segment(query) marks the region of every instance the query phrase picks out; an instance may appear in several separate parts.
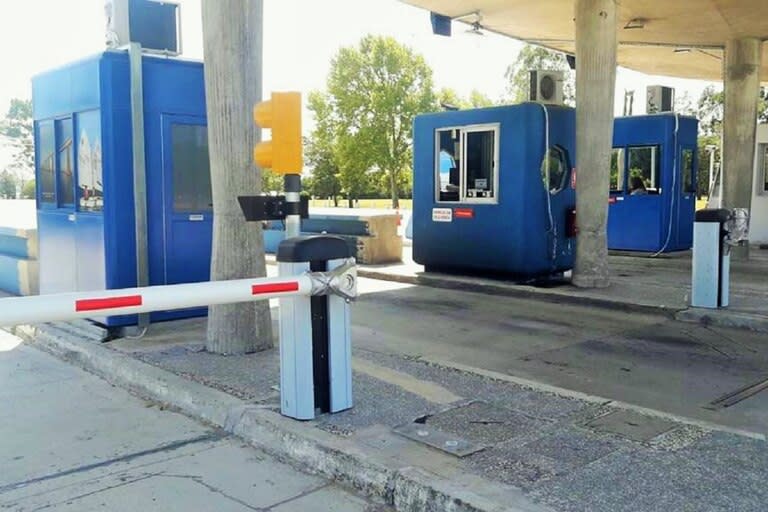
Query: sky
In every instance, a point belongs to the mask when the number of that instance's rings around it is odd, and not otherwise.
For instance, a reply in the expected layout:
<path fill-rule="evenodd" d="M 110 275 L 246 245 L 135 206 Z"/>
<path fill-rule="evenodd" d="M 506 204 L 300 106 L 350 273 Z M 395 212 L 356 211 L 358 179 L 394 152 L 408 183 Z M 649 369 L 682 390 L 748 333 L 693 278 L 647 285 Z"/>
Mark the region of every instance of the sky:
<path fill-rule="evenodd" d="M 467 33 L 465 25 L 454 23 L 453 38 L 432 35 L 429 13 L 394 0 L 265 0 L 264 65 L 264 91 L 295 90 L 306 92 L 324 87 L 331 60 L 340 47 L 354 45 L 368 33 L 392 36 L 424 56 L 434 72 L 434 81 L 437 87 L 451 87 L 464 96 L 475 88 L 493 99 L 501 98 L 505 90 L 504 73 L 523 44 L 512 39 L 488 33 L 482 36 Z M 102 51 L 105 46 L 104 0 L 0 0 L 0 114 L 6 111 L 11 98 L 29 98 L 31 94 L 31 77 L 38 73 Z M 620 69 L 617 84 L 617 113 L 621 113 L 624 89 L 636 89 L 635 113 L 644 113 L 645 86 L 650 85 L 668 85 L 676 87 L 678 96 L 686 91 L 695 102 L 707 82 L 654 77 Z M 182 6 L 182 25 L 184 58 L 203 59 L 201 9 L 200 0 L 177 0 Z M 4 156 L 0 150 L 0 165 Z"/>

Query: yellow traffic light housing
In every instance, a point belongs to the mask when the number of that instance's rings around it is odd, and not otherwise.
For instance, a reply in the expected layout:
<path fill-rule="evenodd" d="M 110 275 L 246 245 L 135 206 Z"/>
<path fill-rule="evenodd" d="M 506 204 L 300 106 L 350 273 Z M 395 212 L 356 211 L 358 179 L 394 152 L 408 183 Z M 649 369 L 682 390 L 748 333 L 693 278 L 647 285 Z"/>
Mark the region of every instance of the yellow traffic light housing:
<path fill-rule="evenodd" d="M 263 129 L 271 129 L 271 140 L 258 143 L 254 149 L 254 160 L 259 167 L 271 169 L 275 173 L 283 175 L 290 174 L 301 174 L 303 167 L 302 143 L 301 94 L 297 92 L 272 93 L 271 100 L 264 101 L 255 105 L 253 115 L 255 123 Z"/>

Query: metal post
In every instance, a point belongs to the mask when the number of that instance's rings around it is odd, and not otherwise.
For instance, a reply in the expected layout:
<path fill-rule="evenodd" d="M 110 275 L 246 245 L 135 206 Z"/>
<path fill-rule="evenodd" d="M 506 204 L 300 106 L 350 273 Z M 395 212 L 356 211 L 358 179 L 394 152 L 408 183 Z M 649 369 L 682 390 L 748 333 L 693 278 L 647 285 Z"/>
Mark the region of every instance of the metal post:
<path fill-rule="evenodd" d="M 146 171 L 144 125 L 143 75 L 142 70 L 142 46 L 137 43 L 130 43 L 128 47 L 130 66 L 131 109 L 132 129 L 133 183 L 135 220 L 136 266 L 136 287 L 145 287 L 149 285 L 147 224 Z M 148 314 L 139 314 L 138 319 L 138 329 L 145 329 L 149 324 L 150 319 Z"/>
<path fill-rule="evenodd" d="M 300 206 L 301 178 L 299 174 L 287 174 L 284 178 L 284 188 L 286 204 L 285 235 L 287 239 L 294 238 L 300 236 L 301 228 Z"/>

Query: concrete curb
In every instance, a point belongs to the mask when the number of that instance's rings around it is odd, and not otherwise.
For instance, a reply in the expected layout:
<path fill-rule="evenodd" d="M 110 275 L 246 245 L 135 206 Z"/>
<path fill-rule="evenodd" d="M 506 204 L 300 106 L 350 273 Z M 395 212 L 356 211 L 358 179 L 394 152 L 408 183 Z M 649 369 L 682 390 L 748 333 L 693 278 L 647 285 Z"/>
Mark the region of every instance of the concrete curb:
<path fill-rule="evenodd" d="M 203 420 L 241 438 L 272 455 L 351 487 L 371 498 L 402 511 L 499 512 L 503 511 L 544 512 L 550 509 L 530 503 L 517 489 L 477 478 L 469 482 L 445 478 L 411 467 L 403 467 L 386 458 L 368 453 L 352 442 L 290 419 L 261 406 L 253 405 L 227 394 L 145 363 L 94 342 L 84 341 L 66 324 L 47 324 L 39 327 L 24 326 L 15 328 L 11 333 L 36 346 L 98 375 L 111 383 L 124 387 L 140 395 L 169 405 L 192 417 Z"/>
<path fill-rule="evenodd" d="M 680 311 L 675 314 L 675 319 L 679 321 L 724 327 L 735 328 L 764 333 L 768 333 L 768 317 L 754 314 L 724 310 L 717 310 L 697 308 L 692 308 Z"/>

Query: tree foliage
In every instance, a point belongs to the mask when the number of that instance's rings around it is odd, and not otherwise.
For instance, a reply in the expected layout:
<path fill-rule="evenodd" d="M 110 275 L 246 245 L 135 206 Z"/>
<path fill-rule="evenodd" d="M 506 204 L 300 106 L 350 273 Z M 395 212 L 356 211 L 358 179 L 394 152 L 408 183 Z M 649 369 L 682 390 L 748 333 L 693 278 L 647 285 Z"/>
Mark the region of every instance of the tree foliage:
<path fill-rule="evenodd" d="M 322 124 L 329 140 L 318 140 L 317 128 L 310 141 L 308 154 L 315 159 L 332 150 L 333 158 L 327 161 L 338 169 L 338 178 L 342 189 L 350 196 L 360 196 L 367 187 L 370 180 L 387 183 L 394 208 L 399 207 L 399 197 L 410 181 L 408 173 L 411 163 L 412 122 L 416 114 L 435 110 L 431 69 L 423 57 L 397 42 L 394 38 L 368 35 L 357 46 L 342 48 L 331 62 L 331 69 L 327 84 L 327 94 L 317 93 L 309 106 L 318 117 L 318 127 Z"/>
<path fill-rule="evenodd" d="M 494 106 L 499 104 L 488 97 L 487 95 L 476 89 L 472 90 L 467 98 L 462 97 L 455 90 L 445 87 L 437 91 L 436 95 L 438 105 L 443 108 L 450 109 L 459 109 L 482 108 Z"/>
<path fill-rule="evenodd" d="M 528 100 L 530 87 L 530 71 L 535 70 L 563 71 L 565 77 L 564 86 L 564 93 L 566 104 L 575 105 L 575 73 L 568 64 L 565 54 L 539 46 L 529 44 L 524 46 L 513 63 L 508 68 L 505 74 L 507 82 L 507 93 L 511 102 L 518 103 Z"/>
<path fill-rule="evenodd" d="M 0 199 L 16 199 L 17 180 L 14 175 L 7 171 L 0 172 Z"/>
<path fill-rule="evenodd" d="M 25 182 L 34 176 L 34 160 L 33 115 L 31 100 L 25 100 L 13 98 L 5 117 L 0 123 L 0 134 L 11 146 L 13 150 L 13 159 L 11 164 L 7 169 L 22 186 Z"/>

